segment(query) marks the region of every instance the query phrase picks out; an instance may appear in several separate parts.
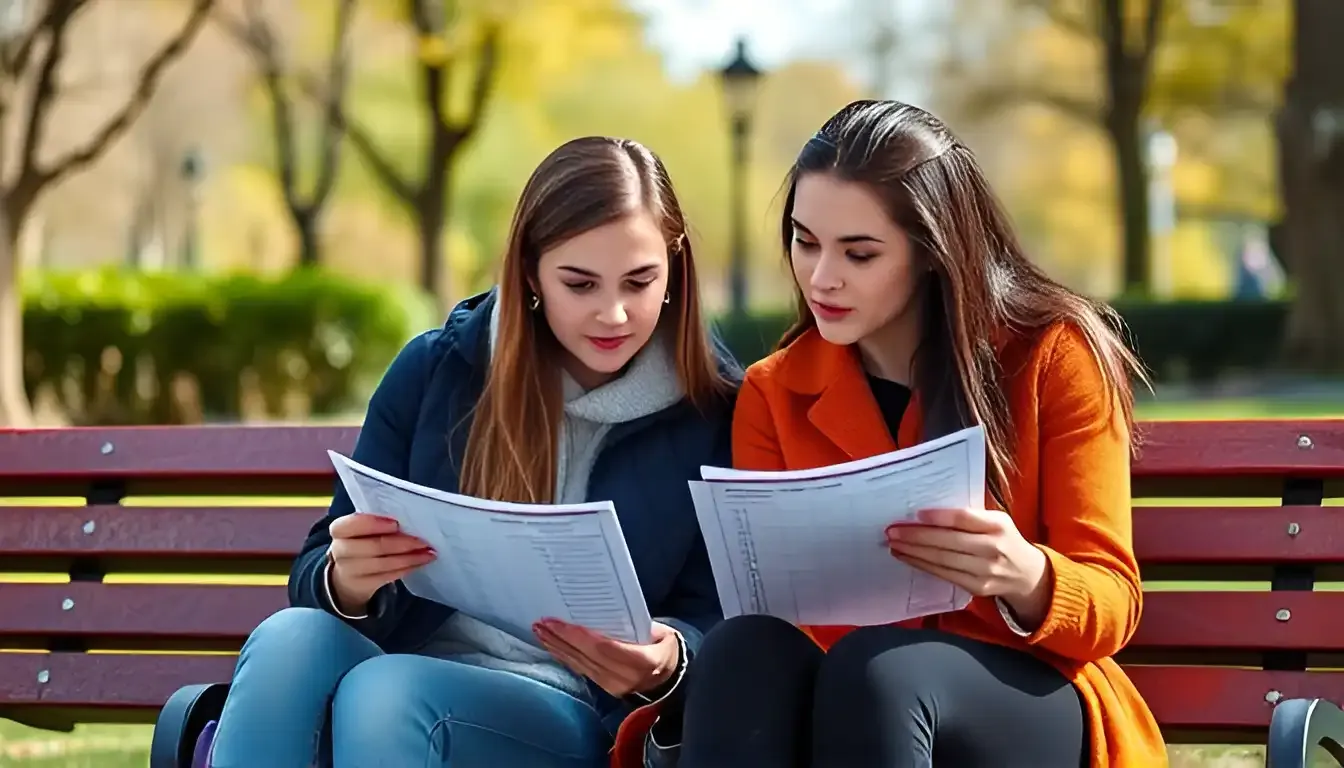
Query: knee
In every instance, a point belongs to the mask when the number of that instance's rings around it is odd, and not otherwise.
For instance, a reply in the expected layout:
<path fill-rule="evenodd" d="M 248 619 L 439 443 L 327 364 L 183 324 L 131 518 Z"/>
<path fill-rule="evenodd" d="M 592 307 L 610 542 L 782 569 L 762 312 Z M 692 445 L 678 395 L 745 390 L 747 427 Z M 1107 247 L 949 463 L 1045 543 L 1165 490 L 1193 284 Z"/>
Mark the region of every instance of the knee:
<path fill-rule="evenodd" d="M 769 615 L 740 615 L 721 622 L 704 637 L 696 657 L 699 660 L 724 656 L 735 656 L 743 653 L 760 654 L 783 645 L 805 643 L 812 646 L 811 640 L 796 627 L 784 620 Z"/>
<path fill-rule="evenodd" d="M 281 650 L 289 657 L 311 650 L 321 650 L 341 642 L 351 635 L 359 636 L 358 632 L 333 615 L 319 609 L 290 606 L 269 616 L 258 625 L 249 636 L 243 648 L 242 654 L 256 653 L 273 649 Z"/>
<path fill-rule="evenodd" d="M 333 615 L 317 609 L 307 608 L 286 608 L 271 615 L 253 630 L 240 652 L 236 677 L 271 679 L 275 683 L 293 684 L 297 678 L 328 677 L 331 685 L 352 667 L 380 651 L 374 643 Z"/>
<path fill-rule="evenodd" d="M 929 673 L 929 665 L 920 659 L 920 648 L 932 639 L 928 631 L 920 629 L 909 629 L 897 626 L 871 626 L 856 629 L 845 635 L 829 649 L 818 675 L 818 695 L 828 691 L 845 692 L 859 692 L 879 687 L 888 693 L 896 691 L 917 696 L 923 685 L 923 678 Z"/>
<path fill-rule="evenodd" d="M 349 671 L 339 683 L 332 704 L 333 738 L 344 744 L 384 743 L 413 721 L 422 720 L 421 703 L 422 696 L 416 695 L 425 685 L 423 658 L 406 655 L 383 655 L 362 662 Z"/>

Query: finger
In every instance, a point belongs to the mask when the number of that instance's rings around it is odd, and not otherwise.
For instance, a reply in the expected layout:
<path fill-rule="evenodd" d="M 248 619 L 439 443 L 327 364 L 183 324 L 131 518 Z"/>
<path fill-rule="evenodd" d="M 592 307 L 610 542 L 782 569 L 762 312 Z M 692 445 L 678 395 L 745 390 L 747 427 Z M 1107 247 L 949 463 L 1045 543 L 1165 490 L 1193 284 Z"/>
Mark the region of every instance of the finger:
<path fill-rule="evenodd" d="M 989 591 L 985 579 L 962 571 L 953 569 L 909 555 L 896 555 L 899 559 L 913 567 L 949 582 L 976 596 L 988 596 Z"/>
<path fill-rule="evenodd" d="M 554 634 L 538 625 L 534 625 L 533 630 L 540 643 L 550 654 L 567 667 L 603 686 L 611 682 L 602 670 L 581 654 L 577 653 L 572 647 L 556 638 Z"/>
<path fill-rule="evenodd" d="M 919 546 L 930 547 L 987 557 L 995 551 L 994 542 L 989 535 L 978 533 L 969 533 L 963 530 L 925 525 L 915 525 L 908 524 L 887 527 L 886 533 L 889 543 L 899 542 Z"/>
<path fill-rule="evenodd" d="M 399 533 L 387 535 L 362 537 L 353 539 L 333 540 L 333 548 L 347 557 L 355 557 L 368 558 L 403 554 L 432 548 L 424 541 L 414 536 Z"/>
<path fill-rule="evenodd" d="M 334 558 L 341 568 L 353 578 L 372 578 L 398 571 L 411 571 L 424 565 L 435 559 L 436 553 L 430 549 L 397 555 L 373 557 L 369 558 L 361 557 L 345 559 Z"/>
<path fill-rule="evenodd" d="M 601 671 L 595 668 L 580 656 L 574 654 L 568 650 L 539 637 L 539 641 L 545 650 L 561 664 L 576 674 L 591 680 L 605 691 L 617 686 L 616 682 L 607 678 Z"/>
<path fill-rule="evenodd" d="M 987 564 L 980 558 L 967 553 L 933 547 L 915 545 L 904 542 L 891 542 L 890 549 L 893 555 L 902 560 L 913 559 L 946 569 L 958 571 L 973 577 L 984 578 L 987 574 Z"/>
<path fill-rule="evenodd" d="M 537 624 L 534 630 L 544 641 L 562 649 L 569 654 L 583 659 L 586 666 L 594 670 L 605 679 L 628 686 L 634 685 L 640 678 L 639 672 L 628 668 L 617 660 L 597 653 L 591 653 L 578 646 L 567 637 L 562 636 L 551 628 L 545 620 Z"/>
<path fill-rule="evenodd" d="M 541 624 L 584 655 L 590 657 L 619 658 L 623 651 L 622 644 L 606 636 L 582 626 L 569 623 L 554 618 L 542 619 Z"/>
<path fill-rule="evenodd" d="M 1002 522 L 996 513 L 988 513 L 984 511 L 965 508 L 933 508 L 918 511 L 917 517 L 919 521 L 928 525 L 977 533 L 993 533 L 1002 529 Z"/>
<path fill-rule="evenodd" d="M 381 535 L 399 532 L 399 524 L 393 519 L 375 514 L 357 513 L 342 516 L 331 522 L 329 526 L 329 531 L 334 538 L 341 537 L 350 538 Z"/>

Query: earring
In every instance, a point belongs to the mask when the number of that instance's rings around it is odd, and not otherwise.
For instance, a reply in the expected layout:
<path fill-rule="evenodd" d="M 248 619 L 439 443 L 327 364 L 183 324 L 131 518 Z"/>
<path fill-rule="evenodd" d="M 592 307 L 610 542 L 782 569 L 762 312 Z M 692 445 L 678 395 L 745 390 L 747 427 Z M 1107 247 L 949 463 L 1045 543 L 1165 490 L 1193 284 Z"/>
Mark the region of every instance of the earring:
<path fill-rule="evenodd" d="M 532 311 L 536 311 L 540 307 L 541 301 L 540 297 L 536 294 L 532 294 L 531 299 L 529 303 L 529 309 Z"/>
<path fill-rule="evenodd" d="M 664 304 L 670 304 L 670 292 L 665 292 Z"/>

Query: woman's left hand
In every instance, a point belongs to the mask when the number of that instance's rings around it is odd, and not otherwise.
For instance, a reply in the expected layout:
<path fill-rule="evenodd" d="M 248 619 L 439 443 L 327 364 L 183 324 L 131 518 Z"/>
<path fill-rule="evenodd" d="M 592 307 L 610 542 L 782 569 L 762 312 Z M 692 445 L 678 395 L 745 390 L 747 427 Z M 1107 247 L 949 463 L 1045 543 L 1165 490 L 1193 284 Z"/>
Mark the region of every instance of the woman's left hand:
<path fill-rule="evenodd" d="M 654 622 L 652 626 L 652 643 L 638 644 L 622 642 L 580 626 L 566 623 L 556 619 L 544 619 L 533 625 L 533 631 L 543 646 L 559 661 L 576 673 L 587 677 L 611 695 L 619 697 L 633 693 L 650 691 L 666 682 L 678 670 L 680 647 L 675 630 L 666 625 Z"/>
<path fill-rule="evenodd" d="M 1042 618 L 1049 601 L 1049 564 L 1045 554 L 1022 536 L 1009 515 L 1002 511 L 967 509 L 928 509 L 920 511 L 915 522 L 893 524 L 886 529 L 888 546 L 893 556 L 911 565 L 959 586 L 977 597 L 1003 597 L 1022 618 Z"/>

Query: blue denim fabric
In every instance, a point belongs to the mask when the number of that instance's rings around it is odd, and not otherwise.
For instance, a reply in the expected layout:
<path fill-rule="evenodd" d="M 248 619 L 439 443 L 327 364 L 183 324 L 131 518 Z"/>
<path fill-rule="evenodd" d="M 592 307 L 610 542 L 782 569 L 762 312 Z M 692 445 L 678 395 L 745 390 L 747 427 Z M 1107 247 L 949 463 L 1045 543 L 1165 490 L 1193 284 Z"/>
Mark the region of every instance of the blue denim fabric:
<path fill-rule="evenodd" d="M 296 768 L 314 766 L 377 768 L 535 766 L 542 768 L 598 768 L 607 764 L 611 738 L 594 708 L 558 690 L 522 676 L 423 656 L 383 653 L 378 646 L 338 618 L 318 609 L 288 608 L 266 619 L 251 635 L 243 648 L 213 746 L 212 768 Z"/>

